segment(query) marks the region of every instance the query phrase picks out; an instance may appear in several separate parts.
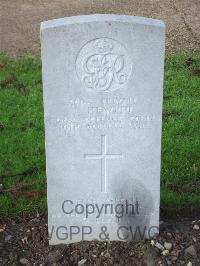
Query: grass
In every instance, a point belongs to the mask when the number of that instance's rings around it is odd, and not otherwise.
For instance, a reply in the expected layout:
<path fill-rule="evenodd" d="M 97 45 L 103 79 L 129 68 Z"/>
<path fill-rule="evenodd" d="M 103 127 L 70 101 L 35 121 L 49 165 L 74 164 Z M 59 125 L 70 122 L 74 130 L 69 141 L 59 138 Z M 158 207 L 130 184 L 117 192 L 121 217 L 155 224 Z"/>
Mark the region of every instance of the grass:
<path fill-rule="evenodd" d="M 6 215 L 46 208 L 46 188 L 44 134 L 42 94 L 41 67 L 41 63 L 38 57 L 32 56 L 13 59 L 6 57 L 3 54 L 0 58 L 0 215 Z M 186 208 L 196 208 L 200 207 L 200 134 L 200 54 L 196 53 L 194 54 L 179 54 L 167 57 L 165 67 L 164 103 L 163 118 L 162 157 L 161 184 L 161 206 L 164 208 L 172 208 L 179 210 Z"/>

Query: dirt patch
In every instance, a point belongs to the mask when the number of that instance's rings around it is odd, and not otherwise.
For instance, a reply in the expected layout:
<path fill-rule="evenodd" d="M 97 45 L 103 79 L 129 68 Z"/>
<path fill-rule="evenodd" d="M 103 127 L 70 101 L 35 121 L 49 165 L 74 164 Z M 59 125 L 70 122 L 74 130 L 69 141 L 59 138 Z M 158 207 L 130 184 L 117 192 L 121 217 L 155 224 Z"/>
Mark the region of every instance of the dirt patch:
<path fill-rule="evenodd" d="M 40 48 L 39 39 L 39 27 L 41 21 L 62 17 L 75 15 L 101 13 L 107 13 L 123 14 L 150 17 L 164 20 L 167 27 L 167 34 L 166 47 L 168 52 L 187 51 L 191 50 L 193 51 L 200 50 L 200 4 L 199 0 L 157 0 L 153 1 L 145 0 L 141 1 L 119 0 L 75 0 L 77 1 L 61 0 L 52 1 L 46 0 L 16 0 L 14 1 L 0 0 L 0 15 L 1 19 L 0 32 L 0 52 L 4 52 L 10 55 L 19 55 L 32 52 L 38 53 Z"/>
<path fill-rule="evenodd" d="M 179 116 L 181 114 L 178 112 L 163 112 L 163 119 L 167 119 L 171 117 Z M 168 97 L 168 99 L 169 99 L 169 98 Z"/>
<path fill-rule="evenodd" d="M 33 174 L 37 169 L 35 168 L 30 168 L 22 172 L 18 173 L 7 173 L 3 175 L 0 176 L 0 179 L 2 179 L 10 177 L 14 177 L 19 176 L 26 177 Z"/>
<path fill-rule="evenodd" d="M 200 77 L 200 69 L 192 69 L 191 71 L 193 75 Z"/>
<path fill-rule="evenodd" d="M 0 264 L 3 265 L 135 265 L 187 265 L 187 263 L 192 262 L 192 265 L 200 265 L 200 238 L 199 229 L 200 221 L 181 221 L 161 222 L 160 227 L 160 235 L 152 240 L 145 240 L 138 242 L 123 242 L 117 241 L 109 242 L 89 241 L 91 242 L 84 241 L 76 244 L 52 246 L 48 246 L 47 225 L 47 213 L 35 213 L 37 214 L 25 215 L 12 218 L 6 218 L 0 221 Z"/>

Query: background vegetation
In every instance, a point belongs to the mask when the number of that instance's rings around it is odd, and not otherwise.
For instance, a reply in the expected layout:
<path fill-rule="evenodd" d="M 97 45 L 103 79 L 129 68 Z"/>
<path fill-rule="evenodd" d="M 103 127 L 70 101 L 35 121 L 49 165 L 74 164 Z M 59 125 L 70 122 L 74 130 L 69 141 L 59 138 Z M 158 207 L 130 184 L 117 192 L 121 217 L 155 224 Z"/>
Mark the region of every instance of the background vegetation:
<path fill-rule="evenodd" d="M 14 214 L 35 209 L 42 209 L 46 208 L 46 186 L 45 163 L 44 132 L 42 94 L 41 65 L 40 58 L 33 56 L 20 57 L 13 59 L 1 55 L 0 58 L 0 215 Z M 200 207 L 200 177 L 199 173 L 200 153 L 200 53 L 194 53 L 192 54 L 183 54 L 168 56 L 166 60 L 165 70 L 163 122 L 162 153 L 161 190 L 161 204 L 162 208 L 169 208 L 179 210 L 186 208 L 189 209 Z"/>

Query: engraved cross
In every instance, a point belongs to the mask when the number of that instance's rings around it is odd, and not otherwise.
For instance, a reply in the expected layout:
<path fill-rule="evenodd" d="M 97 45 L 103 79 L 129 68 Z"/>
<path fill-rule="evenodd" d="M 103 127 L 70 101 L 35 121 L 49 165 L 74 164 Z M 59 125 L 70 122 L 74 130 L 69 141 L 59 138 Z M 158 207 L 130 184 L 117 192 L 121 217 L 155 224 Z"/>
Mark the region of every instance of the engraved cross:
<path fill-rule="evenodd" d="M 106 194 L 107 188 L 107 160 L 110 159 L 118 159 L 123 158 L 123 156 L 120 152 L 120 154 L 107 154 L 107 139 L 105 135 L 101 135 L 101 154 L 84 154 L 84 158 L 86 159 L 101 160 L 101 192 L 105 192 Z"/>

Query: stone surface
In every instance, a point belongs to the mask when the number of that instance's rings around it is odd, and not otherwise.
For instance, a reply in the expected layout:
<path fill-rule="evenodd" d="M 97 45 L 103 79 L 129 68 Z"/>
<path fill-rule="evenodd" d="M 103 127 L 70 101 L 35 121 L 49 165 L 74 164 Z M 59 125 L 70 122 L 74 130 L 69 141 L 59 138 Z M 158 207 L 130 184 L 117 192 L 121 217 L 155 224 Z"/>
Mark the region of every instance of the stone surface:
<path fill-rule="evenodd" d="M 41 26 L 41 36 L 45 124 L 47 173 L 48 181 L 48 222 L 50 237 L 50 244 L 67 243 L 83 240 L 134 240 L 152 236 L 158 232 L 159 222 L 160 178 L 160 161 L 162 114 L 164 47 L 164 25 L 162 21 L 138 17 L 111 15 L 93 15 L 87 16 L 73 17 L 43 22 Z"/>
<path fill-rule="evenodd" d="M 156 249 L 155 249 L 151 247 L 152 248 L 148 248 L 144 254 L 144 261 L 145 265 L 150 266 L 155 266 L 156 264 L 156 259 L 157 259 L 159 255 Z"/>
<path fill-rule="evenodd" d="M 169 250 L 163 250 L 162 253 L 163 256 L 168 256 L 169 254 Z"/>
<path fill-rule="evenodd" d="M 163 245 L 158 242 L 156 242 L 155 247 L 162 251 L 164 250 L 164 249 Z"/>
<path fill-rule="evenodd" d="M 28 265 L 29 263 L 29 261 L 25 258 L 20 258 L 19 262 L 20 262 L 21 265 Z"/>
<path fill-rule="evenodd" d="M 84 265 L 85 264 L 87 260 L 86 259 L 82 259 L 82 260 L 78 262 L 78 266 Z"/>
<path fill-rule="evenodd" d="M 62 258 L 62 253 L 60 251 L 56 250 L 57 251 L 53 251 L 48 254 L 48 263 L 52 264 L 55 263 L 59 262 Z"/>
<path fill-rule="evenodd" d="M 8 235 L 5 237 L 5 241 L 10 241 L 12 237 L 12 235 Z"/>
<path fill-rule="evenodd" d="M 199 225 L 195 224 L 193 227 L 194 230 L 199 230 Z"/>
<path fill-rule="evenodd" d="M 189 247 L 185 249 L 185 254 L 192 255 L 190 256 L 196 257 L 197 255 L 195 247 L 192 245 L 190 246 Z"/>
<path fill-rule="evenodd" d="M 172 243 L 168 242 L 165 242 L 164 244 L 164 248 L 168 250 L 169 252 L 172 248 Z"/>

